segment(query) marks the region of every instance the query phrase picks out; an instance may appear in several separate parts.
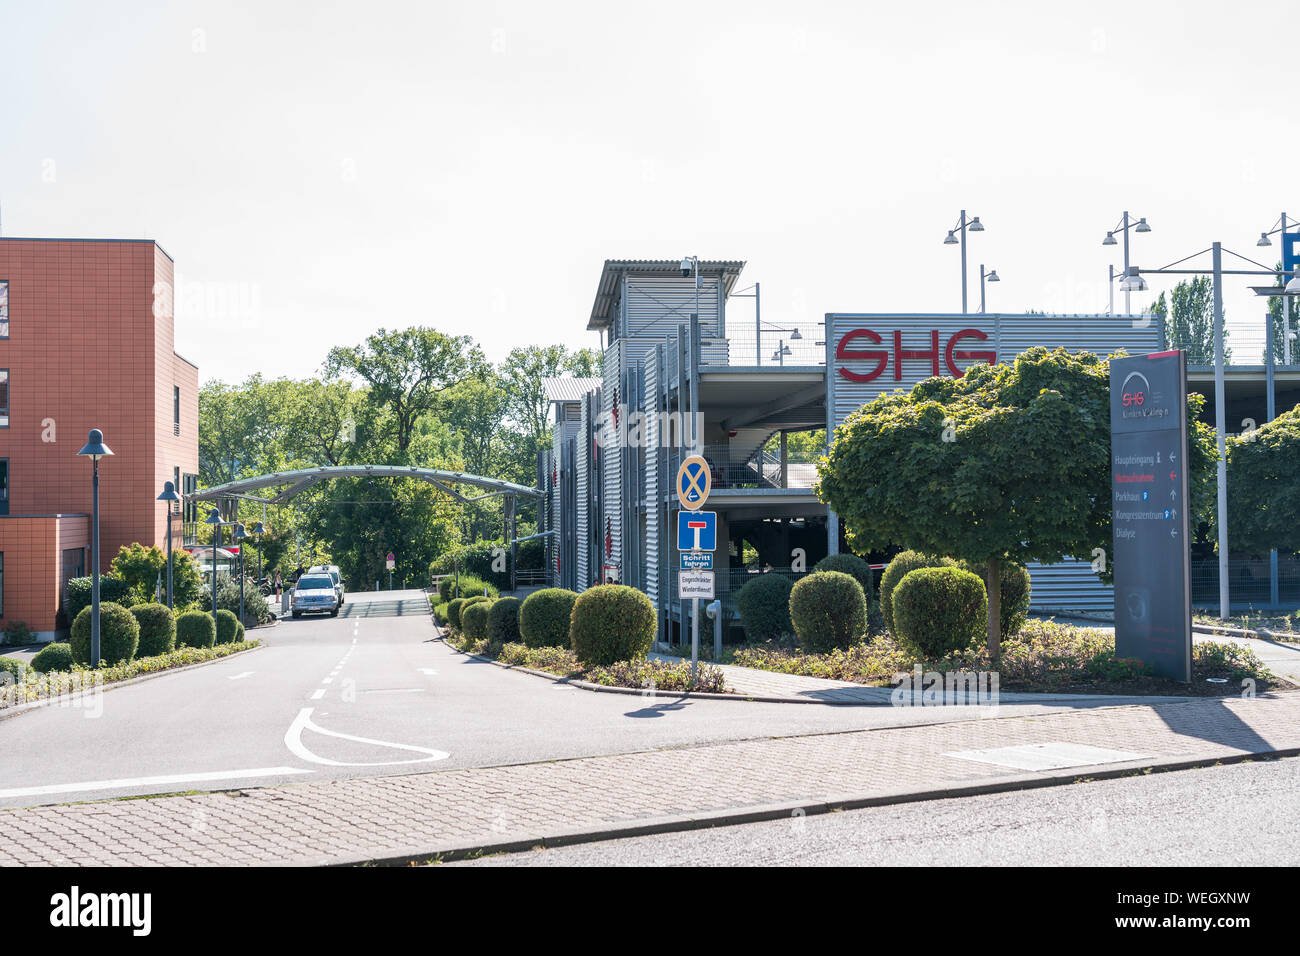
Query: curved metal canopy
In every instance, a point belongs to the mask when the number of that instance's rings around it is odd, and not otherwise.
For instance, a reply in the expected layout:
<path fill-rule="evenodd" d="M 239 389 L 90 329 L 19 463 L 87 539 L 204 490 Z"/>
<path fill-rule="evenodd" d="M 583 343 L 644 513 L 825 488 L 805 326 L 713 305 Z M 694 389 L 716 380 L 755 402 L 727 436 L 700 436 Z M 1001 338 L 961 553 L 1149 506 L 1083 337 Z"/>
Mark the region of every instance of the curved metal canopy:
<path fill-rule="evenodd" d="M 186 497 L 198 501 L 230 497 L 242 497 L 270 504 L 278 504 L 324 480 L 343 477 L 363 477 L 416 478 L 427 482 L 463 503 L 468 503 L 499 495 L 541 498 L 544 493 L 536 488 L 471 474 L 410 466 L 369 465 L 325 466 L 279 472 L 231 482 L 199 490 Z M 467 485 L 486 490 L 486 494 L 468 498 L 455 490 L 451 485 Z M 249 493 L 264 488 L 276 488 L 286 486 L 270 498 L 262 498 Z"/>

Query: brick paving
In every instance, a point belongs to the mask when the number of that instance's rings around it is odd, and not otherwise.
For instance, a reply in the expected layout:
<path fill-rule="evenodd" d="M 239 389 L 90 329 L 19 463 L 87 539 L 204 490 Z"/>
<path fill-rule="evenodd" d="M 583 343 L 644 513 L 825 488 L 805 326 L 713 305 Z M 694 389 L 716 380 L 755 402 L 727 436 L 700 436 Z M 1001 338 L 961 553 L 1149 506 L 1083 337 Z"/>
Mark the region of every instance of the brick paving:
<path fill-rule="evenodd" d="M 1105 770 L 1300 749 L 1300 694 L 1271 698 L 1194 700 L 1145 706 L 1114 706 L 1046 715 L 972 720 L 936 725 L 758 740 L 544 763 L 302 784 L 208 794 L 0 811 L 0 865 L 246 865 L 339 863 L 515 843 L 539 843 L 555 835 L 685 820 L 728 811 L 875 798 L 892 799 L 980 785 L 1027 785 L 1052 777 L 1071 779 Z M 1037 773 L 958 758 L 952 752 L 1050 742 L 1066 742 L 1142 753 L 1142 761 Z"/>

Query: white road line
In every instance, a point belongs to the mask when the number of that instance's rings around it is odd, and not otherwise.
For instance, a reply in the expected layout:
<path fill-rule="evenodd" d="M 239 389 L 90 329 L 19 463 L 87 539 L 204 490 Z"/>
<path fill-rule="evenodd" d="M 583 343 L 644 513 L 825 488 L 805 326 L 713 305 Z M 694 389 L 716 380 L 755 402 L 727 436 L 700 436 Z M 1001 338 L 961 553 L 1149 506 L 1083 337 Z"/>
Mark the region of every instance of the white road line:
<path fill-rule="evenodd" d="M 164 775 L 71 783 L 6 789 L 0 791 L 0 799 L 20 797 L 163 785 L 169 785 L 222 780 L 230 780 L 290 774 L 301 774 L 314 772 L 308 769 L 288 767 L 271 767 L 267 768 L 242 769 L 191 774 Z"/>
<path fill-rule="evenodd" d="M 322 683 L 327 685 L 333 682 L 333 677 L 331 676 L 323 679 Z"/>
<path fill-rule="evenodd" d="M 419 668 L 418 670 L 419 672 L 429 676 L 436 676 L 438 672 L 434 669 L 430 668 Z"/>
<path fill-rule="evenodd" d="M 246 671 L 236 675 L 228 675 L 227 678 L 229 680 L 238 680 L 252 675 L 256 672 Z"/>
<path fill-rule="evenodd" d="M 311 700 L 318 700 L 322 698 L 326 692 L 325 688 L 320 688 L 313 692 L 311 696 Z"/>
<path fill-rule="evenodd" d="M 320 727 L 311 721 L 312 708 L 303 708 L 286 732 L 284 739 L 285 745 L 298 758 L 308 762 L 332 766 L 377 766 L 409 764 L 435 761 L 449 758 L 449 753 L 430 748 L 383 741 L 345 734 Z M 370 762 L 351 762 L 337 761 L 317 756 L 305 747 L 301 739 L 303 730 L 311 730 L 320 734 L 354 742 L 416 752 L 425 755 L 417 758 L 405 760 Z"/>

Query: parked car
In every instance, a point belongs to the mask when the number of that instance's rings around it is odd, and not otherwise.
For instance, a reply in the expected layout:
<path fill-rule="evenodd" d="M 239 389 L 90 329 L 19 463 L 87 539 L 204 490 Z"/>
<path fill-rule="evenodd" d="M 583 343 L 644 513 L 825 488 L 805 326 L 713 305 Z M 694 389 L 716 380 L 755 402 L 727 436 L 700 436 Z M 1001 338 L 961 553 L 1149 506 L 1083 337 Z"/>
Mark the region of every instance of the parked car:
<path fill-rule="evenodd" d="M 312 574 L 328 574 L 334 583 L 335 590 L 338 598 L 338 603 L 340 607 L 346 603 L 345 589 L 343 583 L 339 567 L 334 565 L 322 566 L 311 567 L 307 573 Z"/>
<path fill-rule="evenodd" d="M 318 613 L 327 612 L 333 617 L 338 615 L 340 603 L 334 580 L 329 574 L 308 572 L 302 575 L 293 589 L 291 600 L 291 610 L 293 618 L 298 618 L 305 613 Z"/>

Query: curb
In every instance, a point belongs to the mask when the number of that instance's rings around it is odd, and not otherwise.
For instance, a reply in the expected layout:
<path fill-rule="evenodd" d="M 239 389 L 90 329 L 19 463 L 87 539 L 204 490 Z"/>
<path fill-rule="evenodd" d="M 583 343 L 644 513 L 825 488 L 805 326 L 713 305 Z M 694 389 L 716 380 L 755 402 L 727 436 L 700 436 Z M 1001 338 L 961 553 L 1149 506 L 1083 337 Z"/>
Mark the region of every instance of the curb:
<path fill-rule="evenodd" d="M 140 683 L 146 681 L 184 672 L 232 659 L 242 653 L 249 653 L 267 647 L 264 643 L 222 657 L 166 669 L 141 675 L 121 681 L 105 683 L 102 688 L 103 692 Z M 61 694 L 52 698 L 44 698 L 0 709 L 0 721 L 38 708 L 57 704 L 66 697 L 70 699 L 72 694 Z"/>
<path fill-rule="evenodd" d="M 1091 771 L 1074 768 L 997 778 L 974 784 L 879 794 L 851 794 L 697 813 L 650 818 L 638 821 L 585 829 L 579 828 L 516 836 L 493 843 L 449 843 L 430 848 L 412 849 L 378 857 L 315 858 L 296 861 L 299 865 L 339 867 L 370 866 L 406 866 L 471 859 L 485 855 L 524 852 L 540 848 L 553 848 L 614 840 L 792 818 L 873 807 L 1011 792 L 1119 778 L 1153 772 L 1167 772 L 1300 756 L 1300 746 L 1280 750 L 1215 757 L 1132 762 Z"/>

